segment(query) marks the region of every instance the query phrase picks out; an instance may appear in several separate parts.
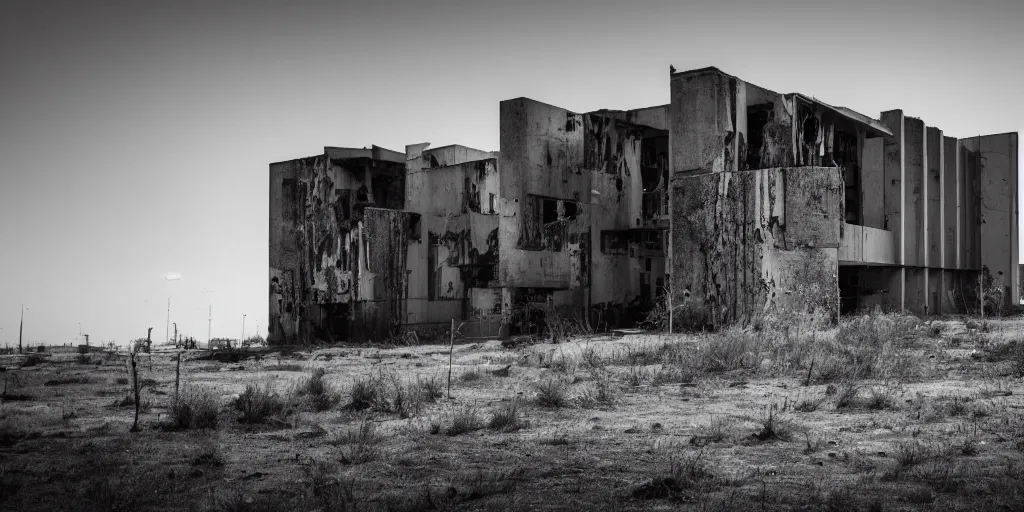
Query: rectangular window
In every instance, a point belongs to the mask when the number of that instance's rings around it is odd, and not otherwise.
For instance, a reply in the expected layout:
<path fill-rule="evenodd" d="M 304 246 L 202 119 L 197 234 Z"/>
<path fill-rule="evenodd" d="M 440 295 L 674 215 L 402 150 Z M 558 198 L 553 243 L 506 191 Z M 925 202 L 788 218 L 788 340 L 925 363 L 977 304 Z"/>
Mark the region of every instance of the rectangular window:
<path fill-rule="evenodd" d="M 495 194 L 491 193 L 489 195 L 489 212 L 493 214 L 496 213 L 495 206 Z"/>
<path fill-rule="evenodd" d="M 575 224 L 581 211 L 581 204 L 574 201 L 527 194 L 521 208 L 522 226 L 518 248 L 526 250 L 536 250 L 561 251 L 571 229 L 578 228 Z"/>

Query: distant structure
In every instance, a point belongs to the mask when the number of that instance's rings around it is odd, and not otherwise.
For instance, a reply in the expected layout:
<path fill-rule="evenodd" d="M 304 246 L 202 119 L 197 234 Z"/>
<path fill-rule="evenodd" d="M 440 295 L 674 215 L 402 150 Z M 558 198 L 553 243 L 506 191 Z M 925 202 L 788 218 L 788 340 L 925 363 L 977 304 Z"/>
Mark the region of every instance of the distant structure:
<path fill-rule="evenodd" d="M 459 146 L 408 145 L 403 153 L 376 147 L 360 149 L 326 147 L 321 155 L 270 164 L 270 343 L 380 339 L 405 330 L 444 329 L 454 317 L 466 336 L 503 336 L 530 330 L 534 317 L 554 314 L 599 328 L 634 324 L 665 293 L 672 304 L 674 327 L 697 325 L 715 327 L 756 321 L 767 313 L 811 313 L 825 318 L 873 307 L 927 314 L 978 310 L 980 285 L 1003 306 L 1019 303 L 1017 179 L 1017 133 L 956 139 L 896 109 L 882 113 L 879 120 L 796 93 L 779 94 L 711 68 L 671 73 L 669 104 L 627 111 L 603 110 L 581 114 L 521 97 L 500 103 L 500 154 Z"/>

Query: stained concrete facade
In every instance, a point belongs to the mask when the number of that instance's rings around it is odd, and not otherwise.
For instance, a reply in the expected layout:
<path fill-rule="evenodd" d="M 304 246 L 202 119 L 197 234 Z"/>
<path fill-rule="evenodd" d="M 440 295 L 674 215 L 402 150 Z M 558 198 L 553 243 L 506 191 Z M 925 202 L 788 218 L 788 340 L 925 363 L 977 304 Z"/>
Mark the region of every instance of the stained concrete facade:
<path fill-rule="evenodd" d="M 799 94 L 772 92 L 712 68 L 670 74 L 669 104 L 640 109 L 575 112 L 522 97 L 500 103 L 500 153 L 455 146 L 408 145 L 403 153 L 382 149 L 324 148 L 324 154 L 270 165 L 270 341 L 378 339 L 411 329 L 423 334 L 444 329 L 455 318 L 465 336 L 501 336 L 543 328 L 542 316 L 555 314 L 599 329 L 634 324 L 663 296 L 672 304 L 674 328 L 755 322 L 768 313 L 810 313 L 829 320 L 842 312 L 873 307 L 928 313 L 963 311 L 978 305 L 977 282 L 1005 291 L 1005 304 L 1019 303 L 1017 252 L 1017 137 L 1016 133 L 958 139 L 898 110 L 884 112 L 876 119 Z"/>

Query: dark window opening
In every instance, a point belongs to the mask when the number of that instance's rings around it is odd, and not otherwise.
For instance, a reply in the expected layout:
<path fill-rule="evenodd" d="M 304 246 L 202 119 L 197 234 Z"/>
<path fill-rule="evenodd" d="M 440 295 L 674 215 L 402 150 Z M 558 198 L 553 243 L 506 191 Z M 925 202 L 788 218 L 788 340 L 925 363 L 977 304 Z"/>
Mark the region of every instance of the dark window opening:
<path fill-rule="evenodd" d="M 495 214 L 495 194 L 491 193 L 489 195 L 489 212 L 493 214 L 494 212 Z"/>
<path fill-rule="evenodd" d="M 422 223 L 420 214 L 410 214 L 408 220 L 408 237 L 409 241 L 413 241 L 420 242 L 422 239 Z"/>
<path fill-rule="evenodd" d="M 575 219 L 578 214 L 579 206 L 578 204 L 570 201 L 564 201 L 563 204 L 564 213 L 564 217 L 569 220 Z"/>
<path fill-rule="evenodd" d="M 765 167 L 762 156 L 764 141 L 764 131 L 771 118 L 774 106 L 770 103 L 764 104 L 752 105 L 747 108 L 747 122 L 748 126 L 746 139 L 747 147 L 747 153 L 745 156 L 748 169 L 761 169 Z"/>
<path fill-rule="evenodd" d="M 549 224 L 558 221 L 557 201 L 552 199 L 541 199 L 540 203 L 541 207 L 541 220 L 542 224 Z"/>

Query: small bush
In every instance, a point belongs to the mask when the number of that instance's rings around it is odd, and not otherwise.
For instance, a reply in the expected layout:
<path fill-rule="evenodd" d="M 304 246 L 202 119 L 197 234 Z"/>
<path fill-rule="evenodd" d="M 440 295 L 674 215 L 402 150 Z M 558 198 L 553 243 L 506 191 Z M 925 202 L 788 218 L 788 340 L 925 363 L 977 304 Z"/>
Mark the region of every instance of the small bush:
<path fill-rule="evenodd" d="M 296 389 L 296 395 L 307 399 L 314 411 L 323 411 L 333 408 L 340 400 L 340 396 L 330 390 L 323 380 L 325 373 L 324 369 L 320 368 L 315 368 L 306 379 L 300 382 Z"/>
<path fill-rule="evenodd" d="M 565 383 L 557 379 L 547 379 L 536 385 L 537 391 L 536 403 L 541 407 L 556 408 L 568 407 L 569 403 L 567 392 L 567 387 Z"/>
<path fill-rule="evenodd" d="M 492 413 L 487 426 L 492 430 L 509 432 L 519 430 L 526 427 L 527 423 L 521 416 L 521 405 L 518 399 L 513 399 L 503 403 Z"/>
<path fill-rule="evenodd" d="M 911 467 L 919 464 L 925 461 L 929 455 L 927 447 L 926 447 L 915 441 L 916 442 L 900 443 L 895 448 L 894 458 L 901 468 L 906 468 Z"/>
<path fill-rule="evenodd" d="M 855 380 L 845 380 L 838 387 L 835 396 L 835 405 L 837 409 L 841 409 L 853 407 L 856 403 L 856 400 L 860 390 L 860 386 Z"/>
<path fill-rule="evenodd" d="M 347 407 L 353 410 L 360 411 L 374 406 L 378 401 L 379 397 L 383 395 L 383 380 L 375 378 L 372 374 L 367 376 L 356 378 L 350 390 L 351 402 Z"/>
<path fill-rule="evenodd" d="M 708 422 L 698 426 L 697 431 L 698 436 L 691 440 L 691 444 L 703 445 L 709 443 L 718 443 L 726 441 L 730 439 L 734 433 L 734 420 L 725 416 L 718 416 L 711 418 Z"/>
<path fill-rule="evenodd" d="M 866 405 L 868 409 L 875 410 L 884 410 L 897 408 L 897 398 L 894 390 L 887 387 L 876 387 L 871 389 L 868 396 Z"/>
<path fill-rule="evenodd" d="M 792 423 L 784 418 L 776 405 L 773 404 L 765 409 L 761 416 L 760 421 L 761 429 L 752 436 L 759 441 L 769 441 L 773 440 L 788 441 L 792 438 L 794 427 Z"/>
<path fill-rule="evenodd" d="M 171 404 L 170 415 L 174 427 L 181 429 L 197 429 L 216 428 L 218 421 L 218 399 L 211 389 L 204 387 L 187 385 L 181 389 L 178 398 Z"/>
<path fill-rule="evenodd" d="M 241 414 L 240 422 L 250 424 L 261 423 L 272 417 L 282 417 L 291 412 L 289 402 L 273 389 L 272 385 L 268 382 L 261 383 L 253 382 L 246 385 L 245 390 L 235 399 L 234 406 Z"/>
<path fill-rule="evenodd" d="M 706 481 L 716 477 L 708 465 L 703 451 L 687 453 L 677 459 L 673 457 L 670 463 L 669 476 L 655 478 L 632 491 L 632 497 L 639 499 L 677 499 L 683 497 L 687 491 L 700 487 Z"/>
<path fill-rule="evenodd" d="M 376 424 L 365 418 L 356 427 L 346 429 L 329 440 L 330 444 L 341 447 L 339 457 L 342 464 L 350 465 L 366 463 L 377 459 L 381 451 L 380 446 L 385 438 L 378 433 Z"/>
<path fill-rule="evenodd" d="M 417 377 L 418 386 L 421 391 L 422 389 L 424 401 L 433 402 L 442 397 L 443 394 L 441 382 L 436 375 L 428 378 L 423 378 Z"/>
<path fill-rule="evenodd" d="M 454 436 L 481 429 L 483 424 L 478 407 L 467 405 L 454 409 L 452 412 L 445 430 L 445 434 L 449 436 Z"/>
<path fill-rule="evenodd" d="M 75 362 L 78 364 L 92 364 L 93 362 L 92 358 L 87 354 L 78 354 L 75 358 Z"/>
<path fill-rule="evenodd" d="M 121 385 L 127 385 L 129 382 L 129 378 L 125 377 L 118 377 L 115 381 L 116 384 Z"/>
<path fill-rule="evenodd" d="M 817 411 L 826 400 L 828 396 L 820 396 L 818 397 L 802 397 L 796 401 L 793 406 L 793 410 L 806 413 Z"/>

